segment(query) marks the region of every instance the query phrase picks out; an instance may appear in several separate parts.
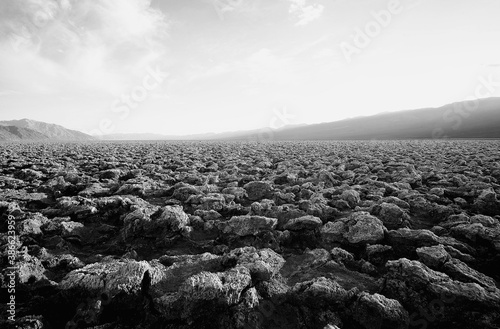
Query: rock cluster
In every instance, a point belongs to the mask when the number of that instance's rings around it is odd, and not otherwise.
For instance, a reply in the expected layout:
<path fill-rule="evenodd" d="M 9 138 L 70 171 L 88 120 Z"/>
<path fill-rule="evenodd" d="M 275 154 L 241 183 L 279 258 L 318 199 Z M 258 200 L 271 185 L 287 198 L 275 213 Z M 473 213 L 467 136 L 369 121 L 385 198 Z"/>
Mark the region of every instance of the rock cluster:
<path fill-rule="evenodd" d="M 500 274 L 496 265 L 500 260 L 500 144 L 496 141 L 437 141 L 373 142 L 283 142 L 263 143 L 223 142 L 34 144 L 0 144 L 0 245 L 3 291 L 9 286 L 9 255 L 13 255 L 16 268 L 16 324 L 2 317 L 1 328 L 344 328 L 500 328 Z M 6 300 L 0 310 L 7 315 Z"/>

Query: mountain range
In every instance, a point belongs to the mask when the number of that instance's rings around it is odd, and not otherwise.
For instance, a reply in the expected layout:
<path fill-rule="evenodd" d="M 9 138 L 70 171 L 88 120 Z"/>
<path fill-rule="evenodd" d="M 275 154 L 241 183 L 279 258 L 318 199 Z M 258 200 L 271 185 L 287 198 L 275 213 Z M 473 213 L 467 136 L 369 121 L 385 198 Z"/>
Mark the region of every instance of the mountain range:
<path fill-rule="evenodd" d="M 470 101 L 459 102 L 436 108 L 429 108 L 391 112 L 386 112 L 370 116 L 351 118 L 333 122 L 306 125 L 306 124 L 287 126 L 277 129 L 266 128 L 253 130 L 178 136 L 178 135 L 142 134 L 118 134 L 101 136 L 100 138 L 106 140 L 255 140 L 373 140 L 412 139 L 469 138 L 500 138 L 500 98 L 488 98 Z"/>
<path fill-rule="evenodd" d="M 476 138 L 500 138 L 500 98 L 488 98 L 472 101 L 459 102 L 436 108 L 429 108 L 382 113 L 370 116 L 351 118 L 333 122 L 306 125 L 302 124 L 287 126 L 277 129 L 266 128 L 253 130 L 218 133 L 209 133 L 190 135 L 167 135 L 147 133 L 131 134 L 118 134 L 98 136 L 94 137 L 77 131 L 67 129 L 61 126 L 26 119 L 7 121 L 0 121 L 0 141 L 47 140 L 87 141 L 96 139 L 103 140 L 259 140 L 376 140 L 403 139 Z"/>
<path fill-rule="evenodd" d="M 273 130 L 269 128 L 240 131 L 235 131 L 219 133 L 206 133 L 186 135 L 171 135 L 155 134 L 145 133 L 113 134 L 97 136 L 99 139 L 104 140 L 225 140 L 242 139 L 252 135 L 263 135 L 262 131 L 280 131 L 284 129 L 290 129 L 294 127 L 305 126 L 305 124 L 298 125 L 290 125 L 277 129 Z"/>
<path fill-rule="evenodd" d="M 68 129 L 59 125 L 47 123 L 26 119 L 22 119 L 20 120 L 0 121 L 0 141 L 52 141 L 50 140 L 59 141 L 86 141 L 93 140 L 96 138 L 78 131 Z"/>
<path fill-rule="evenodd" d="M 477 138 L 500 138 L 500 98 L 488 98 L 471 101 L 459 102 L 436 108 L 430 108 L 382 113 L 371 116 L 352 118 L 333 122 L 316 124 L 287 128 L 272 132 L 272 140 L 379 140 L 402 139 Z M 256 135 L 248 134 L 240 137 L 254 139 L 259 137 Z"/>

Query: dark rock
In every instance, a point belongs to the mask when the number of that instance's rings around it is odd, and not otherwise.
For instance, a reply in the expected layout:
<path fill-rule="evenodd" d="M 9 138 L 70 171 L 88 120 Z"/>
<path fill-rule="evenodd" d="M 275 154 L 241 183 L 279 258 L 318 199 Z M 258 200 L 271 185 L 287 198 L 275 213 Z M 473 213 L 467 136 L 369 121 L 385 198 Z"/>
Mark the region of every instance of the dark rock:
<path fill-rule="evenodd" d="M 143 261 L 139 262 L 131 260 L 115 260 L 115 261 L 95 263 L 73 271 L 68 274 L 61 282 L 59 287 L 63 290 L 82 289 L 90 296 L 98 296 L 105 292 L 111 299 L 119 293 L 134 294 L 141 292 L 141 284 L 146 272 L 149 272 L 151 279 L 151 284 L 154 285 L 161 282 L 164 278 L 165 267 L 159 263 L 150 263 Z"/>
<path fill-rule="evenodd" d="M 93 197 L 95 198 L 109 195 L 111 192 L 111 188 L 107 187 L 105 187 L 99 183 L 94 183 L 89 186 L 87 186 L 84 190 L 79 192 L 78 195 L 82 196 L 83 197 Z"/>
<path fill-rule="evenodd" d="M 236 248 L 223 257 L 223 260 L 233 258 L 237 259 L 237 265 L 245 267 L 249 270 L 254 280 L 263 281 L 268 281 L 278 273 L 286 261 L 277 253 L 270 249 L 264 249 L 258 250 L 252 247 Z"/>
<path fill-rule="evenodd" d="M 45 275 L 45 269 L 43 266 L 41 261 L 37 258 L 28 254 L 20 254 L 18 259 L 16 263 L 17 269 L 17 273 L 18 273 L 17 277 L 20 283 L 28 283 L 34 281 L 36 282 L 45 279 L 47 279 Z"/>
<path fill-rule="evenodd" d="M 61 232 L 61 236 L 64 237 L 76 235 L 83 229 L 84 229 L 84 225 L 82 223 L 70 221 L 62 221 L 64 222 L 60 222 Z"/>
<path fill-rule="evenodd" d="M 381 219 L 385 226 L 389 229 L 396 229 L 402 227 L 404 222 L 410 221 L 410 216 L 403 210 L 398 206 L 396 204 L 384 202 L 374 207 L 371 213 Z"/>
<path fill-rule="evenodd" d="M 321 226 L 322 225 L 322 221 L 317 217 L 311 216 L 304 216 L 302 217 L 294 218 L 288 221 L 283 227 L 286 230 L 296 231 L 305 230 L 313 230 Z"/>
<path fill-rule="evenodd" d="M 292 287 L 290 294 L 297 296 L 299 303 L 307 305 L 312 308 L 320 308 L 326 305 L 335 306 L 345 305 L 352 296 L 352 294 L 340 286 L 336 281 L 323 277 L 319 277 L 312 280 L 298 283 Z"/>
<path fill-rule="evenodd" d="M 408 313 L 397 300 L 391 299 L 379 294 L 375 294 L 371 295 L 365 292 L 362 292 L 351 306 L 351 311 L 356 322 L 363 328 L 369 329 L 374 328 L 390 328 L 399 329 L 408 328 L 410 322 Z"/>
<path fill-rule="evenodd" d="M 479 223 L 486 227 L 494 227 L 499 226 L 499 222 L 498 219 L 489 216 L 481 215 L 475 215 L 470 218 L 470 223 Z"/>
<path fill-rule="evenodd" d="M 221 214 L 214 210 L 208 210 L 210 211 L 204 210 L 200 210 L 200 209 L 195 211 L 195 216 L 199 216 L 201 218 L 205 221 L 210 220 L 216 220 L 221 218 L 222 217 Z"/>
<path fill-rule="evenodd" d="M 361 201 L 359 192 L 358 192 L 354 190 L 346 190 L 341 194 L 340 198 L 348 203 L 350 208 L 355 208 Z"/>
<path fill-rule="evenodd" d="M 179 231 L 185 227 L 189 222 L 189 218 L 187 214 L 183 211 L 182 207 L 178 206 L 166 206 L 161 209 L 160 215 L 157 219 L 157 223 L 165 223 L 171 230 L 175 232 Z"/>
<path fill-rule="evenodd" d="M 273 189 L 272 185 L 268 182 L 256 181 L 246 183 L 243 187 L 246 191 L 249 200 L 254 201 L 255 201 L 270 197 Z"/>
<path fill-rule="evenodd" d="M 17 231 L 19 235 L 37 236 L 42 235 L 41 227 L 49 222 L 49 219 L 40 214 L 35 214 L 29 218 L 21 221 L 17 223 L 16 228 L 17 226 Z"/>
<path fill-rule="evenodd" d="M 457 327 L 464 328 L 476 327 L 478 321 L 483 322 L 487 319 L 493 322 L 497 321 L 500 308 L 500 293 L 499 289 L 488 290 L 475 283 L 465 283 L 453 280 L 445 274 L 430 269 L 419 261 L 412 261 L 403 258 L 396 261 L 389 261 L 386 265 L 388 271 L 385 277 L 386 282 L 383 293 L 387 297 L 397 299 L 411 313 L 410 317 L 411 321 L 418 320 L 419 310 L 427 310 L 436 304 L 440 306 L 441 312 L 439 317 L 434 317 L 433 325 L 441 325 L 447 323 L 460 323 Z M 446 311 L 442 312 L 444 307 Z"/>
<path fill-rule="evenodd" d="M 219 229 L 225 234 L 232 234 L 240 236 L 254 235 L 264 230 L 270 230 L 274 229 L 276 225 L 278 220 L 275 218 L 269 218 L 261 216 L 252 216 L 246 215 L 244 216 L 233 216 L 230 220 L 223 222 L 219 222 Z"/>
<path fill-rule="evenodd" d="M 107 169 L 109 170 L 102 171 L 99 176 L 101 179 L 118 180 L 123 173 L 122 172 L 120 169 Z"/>
<path fill-rule="evenodd" d="M 477 210 L 479 212 L 486 215 L 492 215 L 492 216 L 500 214 L 500 202 L 497 198 L 495 191 L 490 188 L 482 191 L 475 201 L 474 206 Z"/>
<path fill-rule="evenodd" d="M 228 194 L 234 196 L 234 200 L 238 202 L 240 201 L 247 196 L 247 194 L 246 190 L 242 187 L 226 187 L 228 188 L 224 188 L 222 191 L 223 194 Z"/>
<path fill-rule="evenodd" d="M 346 290 L 357 288 L 361 290 L 373 292 L 379 289 L 377 282 L 371 277 L 358 271 L 352 267 L 353 263 L 350 261 L 349 257 L 343 258 L 338 251 L 334 251 L 334 255 L 324 249 L 308 250 L 300 255 L 294 255 L 287 257 L 286 262 L 280 273 L 287 281 L 289 285 L 293 285 L 299 282 L 304 282 L 315 278 L 322 277 L 329 278 L 334 280 Z M 336 256 L 338 261 L 333 260 Z"/>
<path fill-rule="evenodd" d="M 323 240 L 328 243 L 335 242 L 341 242 L 353 244 L 367 244 L 376 243 L 384 239 L 384 229 L 382 221 L 366 212 L 356 212 L 347 217 L 334 222 L 326 223 L 320 230 Z"/>
<path fill-rule="evenodd" d="M 473 269 L 463 262 L 457 259 L 452 258 L 444 264 L 443 271 L 451 277 L 458 281 L 465 282 L 477 283 L 483 287 L 487 290 L 496 290 L 496 285 L 495 280 Z"/>
<path fill-rule="evenodd" d="M 439 243 L 439 237 L 430 231 L 422 229 L 423 230 L 413 230 L 406 228 L 401 228 L 401 229 L 389 231 L 387 235 L 388 240 L 393 247 L 420 247 L 438 245 Z"/>
<path fill-rule="evenodd" d="M 451 257 L 445 249 L 443 245 L 438 245 L 436 246 L 416 248 L 416 252 L 419 257 L 420 261 L 426 265 L 434 269 L 440 269 L 442 265 L 449 261 Z"/>
<path fill-rule="evenodd" d="M 187 201 L 190 196 L 193 195 L 197 195 L 201 193 L 197 188 L 188 184 L 183 184 L 177 187 L 174 187 L 175 189 L 172 196 L 174 198 L 181 201 Z"/>
<path fill-rule="evenodd" d="M 498 226 L 493 228 L 485 227 L 479 223 L 474 223 L 472 224 L 462 224 L 451 228 L 450 232 L 452 236 L 472 243 L 476 243 L 480 241 L 487 243 L 488 247 L 498 252 L 500 251 L 500 229 Z"/>
<path fill-rule="evenodd" d="M 57 200 L 57 202 L 53 208 L 42 211 L 43 214 L 49 217 L 58 217 L 71 216 L 77 219 L 82 220 L 90 217 L 98 213 L 96 205 L 92 200 L 81 197 L 62 197 Z"/>
<path fill-rule="evenodd" d="M 16 319 L 16 328 L 21 329 L 41 329 L 45 328 L 43 316 L 29 315 L 28 316 L 24 316 L 20 318 Z"/>
<path fill-rule="evenodd" d="M 352 253 L 350 253 L 342 248 L 336 247 L 337 248 L 333 248 L 330 252 L 333 260 L 337 262 L 342 264 L 352 262 L 354 261 L 354 257 Z"/>
<path fill-rule="evenodd" d="M 376 244 L 372 245 L 367 245 L 366 250 L 367 259 L 372 263 L 376 265 L 384 265 L 388 260 L 393 258 L 394 256 L 394 251 L 392 247 L 385 245 Z"/>
<path fill-rule="evenodd" d="M 466 253 L 464 253 L 457 249 L 451 246 L 444 246 L 445 249 L 451 257 L 456 258 L 462 261 L 467 263 L 471 263 L 475 262 L 475 258 L 472 256 Z"/>

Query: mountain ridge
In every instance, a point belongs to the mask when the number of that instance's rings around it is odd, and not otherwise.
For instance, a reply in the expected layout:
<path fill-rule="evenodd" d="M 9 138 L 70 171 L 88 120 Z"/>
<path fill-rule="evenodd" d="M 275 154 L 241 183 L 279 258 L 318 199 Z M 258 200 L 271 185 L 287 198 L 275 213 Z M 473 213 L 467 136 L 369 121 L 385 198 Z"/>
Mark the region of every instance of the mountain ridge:
<path fill-rule="evenodd" d="M 336 121 L 311 124 L 301 124 L 285 126 L 278 129 L 273 129 L 266 127 L 260 129 L 186 135 L 139 134 L 117 134 L 100 136 L 100 140 L 248 140 L 252 141 L 279 140 L 368 140 L 401 139 L 431 139 L 454 138 L 500 138 L 500 98 L 493 97 L 471 101 L 457 102 L 438 107 L 392 111 L 386 111 L 372 115 L 348 118 Z M 470 110 L 471 102 L 476 105 L 477 109 Z"/>
<path fill-rule="evenodd" d="M 19 120 L 10 120 L 0 121 L 0 128 L 2 129 L 2 133 L 0 136 L 0 140 L 6 141 L 13 140 L 21 140 L 34 141 L 39 140 L 44 141 L 48 140 L 61 141 L 86 141 L 95 140 L 95 138 L 91 136 L 75 130 L 68 129 L 60 125 L 42 122 L 24 118 Z M 12 127 L 18 128 L 18 133 L 15 133 Z"/>
<path fill-rule="evenodd" d="M 500 98 L 486 98 L 473 101 L 476 108 L 471 108 L 470 101 L 452 103 L 438 108 L 428 108 L 388 112 L 384 112 L 369 116 L 350 118 L 332 122 L 321 123 L 283 129 L 279 131 L 273 131 L 272 140 L 373 140 L 396 139 L 431 139 L 454 138 L 500 138 Z M 259 137 L 254 135 L 243 135 L 242 139 L 254 139 Z"/>
<path fill-rule="evenodd" d="M 6 126 L 0 125 L 0 141 L 20 141 L 25 140 L 29 141 L 36 140 L 48 140 L 48 137 L 38 132 L 31 129 L 24 128 L 13 126 Z"/>
<path fill-rule="evenodd" d="M 277 140 L 350 140 L 431 139 L 454 138 L 458 139 L 491 138 L 500 138 L 500 98 L 493 97 L 471 101 L 457 102 L 434 108 L 428 108 L 383 112 L 368 116 L 362 116 L 335 121 L 312 124 L 300 124 L 285 126 L 277 129 L 265 128 L 241 131 L 231 131 L 219 133 L 205 133 L 186 135 L 169 135 L 149 133 L 115 134 L 96 136 L 91 136 L 75 130 L 70 130 L 58 125 L 27 119 L 4 121 L 0 121 L 0 141 L 21 140 L 35 140 L 78 141 L 101 140 L 117 141 L 136 140 L 247 140 L 254 141 Z"/>

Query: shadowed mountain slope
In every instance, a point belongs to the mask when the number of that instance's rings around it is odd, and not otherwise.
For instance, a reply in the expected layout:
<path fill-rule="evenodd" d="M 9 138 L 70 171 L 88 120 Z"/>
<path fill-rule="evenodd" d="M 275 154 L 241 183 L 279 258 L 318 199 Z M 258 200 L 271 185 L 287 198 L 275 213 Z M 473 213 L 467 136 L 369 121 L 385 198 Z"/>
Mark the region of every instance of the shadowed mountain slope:
<path fill-rule="evenodd" d="M 22 119 L 20 120 L 0 121 L 0 128 L 4 131 L 14 131 L 11 129 L 7 129 L 4 127 L 14 127 L 18 128 L 18 134 L 14 133 L 14 135 L 19 137 L 18 140 L 50 140 L 73 141 L 80 141 L 95 140 L 92 136 L 73 130 L 67 129 L 59 125 L 46 123 L 27 119 Z M 0 134 L 0 140 L 15 140 L 17 139 L 9 139 L 6 132 L 4 137 Z M 39 133 L 35 135 L 33 132 Z M 9 137 L 13 138 L 13 136 Z"/>

